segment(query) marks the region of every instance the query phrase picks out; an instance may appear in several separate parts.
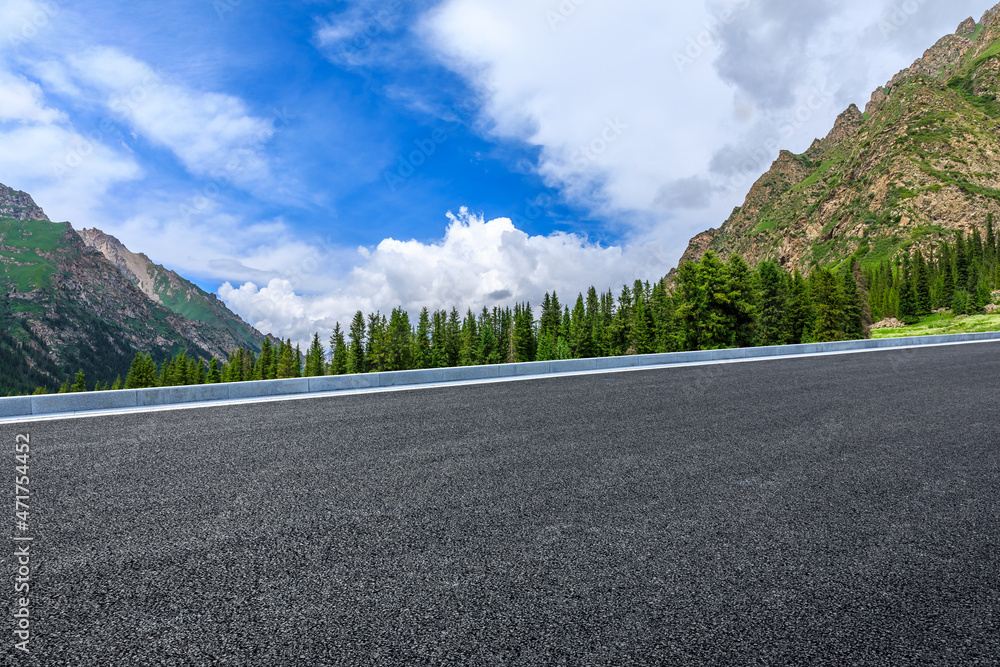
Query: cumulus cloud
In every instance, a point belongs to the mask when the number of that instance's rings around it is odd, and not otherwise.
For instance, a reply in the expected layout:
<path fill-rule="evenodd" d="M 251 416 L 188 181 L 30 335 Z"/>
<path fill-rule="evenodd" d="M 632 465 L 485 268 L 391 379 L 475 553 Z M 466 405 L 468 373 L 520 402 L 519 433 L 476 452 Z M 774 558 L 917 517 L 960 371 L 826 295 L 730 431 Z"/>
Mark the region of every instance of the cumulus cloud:
<path fill-rule="evenodd" d="M 468 309 L 530 301 L 537 308 L 545 292 L 556 290 L 566 301 L 596 282 L 599 290 L 616 289 L 639 278 L 660 277 L 645 275 L 660 261 L 651 248 L 626 254 L 621 247 L 603 247 L 575 234 L 556 233 L 545 236 L 530 236 L 505 218 L 487 221 L 462 209 L 458 215 L 451 215 L 443 238 L 433 243 L 385 239 L 374 248 L 360 248 L 353 258 L 354 267 L 337 288 L 317 294 L 305 291 L 311 281 L 307 277 L 275 278 L 262 285 L 251 281 L 236 287 L 226 282 L 218 293 L 230 307 L 261 328 L 306 342 L 314 331 L 328 332 L 336 322 L 347 323 L 356 310 L 388 312 L 400 305 L 415 316 L 424 306 L 430 310 L 455 307 L 463 313 Z"/>

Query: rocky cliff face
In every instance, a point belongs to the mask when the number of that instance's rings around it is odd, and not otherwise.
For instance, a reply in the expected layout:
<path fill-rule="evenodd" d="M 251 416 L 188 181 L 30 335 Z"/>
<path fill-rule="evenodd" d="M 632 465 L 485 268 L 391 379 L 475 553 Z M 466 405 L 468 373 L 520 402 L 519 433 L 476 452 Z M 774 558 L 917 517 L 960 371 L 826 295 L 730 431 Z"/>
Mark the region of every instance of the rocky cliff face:
<path fill-rule="evenodd" d="M 24 386 L 15 375 L 0 369 L 0 393 L 31 391 L 38 383 L 54 387 L 82 368 L 90 381 L 113 381 L 119 373 L 124 377 L 136 352 L 149 352 L 159 359 L 183 349 L 193 356 L 226 358 L 234 347 L 258 348 L 263 336 L 226 309 L 218 299 L 140 255 L 135 255 L 113 238 L 91 229 L 85 237 L 114 256 L 115 263 L 89 244 L 67 223 L 51 223 L 28 195 L 0 185 L 0 201 L 5 208 L 0 217 L 0 356 L 6 365 L 27 369 L 19 375 L 31 378 L 32 386 Z M 185 307 L 199 316 L 195 319 L 180 314 Z M 152 299 L 140 285 L 148 287 L 160 298 Z"/>
<path fill-rule="evenodd" d="M 206 349 L 231 351 L 235 346 L 259 351 L 263 339 L 263 335 L 231 311 L 214 295 L 206 292 L 178 274 L 152 262 L 145 254 L 133 253 L 116 238 L 97 229 L 84 229 L 78 233 L 85 244 L 98 251 L 144 294 L 156 303 L 189 320 L 191 324 L 184 327 L 184 333 Z"/>
<path fill-rule="evenodd" d="M 42 209 L 36 205 L 31 196 L 26 193 L 14 190 L 6 185 L 0 184 L 0 218 L 5 218 L 17 220 L 49 220 Z"/>
<path fill-rule="evenodd" d="M 1000 221 L 1000 32 L 1000 5 L 987 12 L 978 23 L 971 19 L 962 23 L 955 34 L 942 38 L 917 61 L 874 92 L 863 114 L 853 104 L 839 117 L 830 133 L 800 156 L 783 151 L 770 169 L 753 185 L 745 201 L 721 227 L 694 237 L 681 261 L 698 259 L 710 249 L 725 257 L 736 252 L 752 263 L 772 258 L 787 267 L 807 271 L 815 266 L 836 264 L 855 254 L 863 263 L 882 260 L 914 244 L 928 250 L 940 240 L 953 238 L 955 230 L 984 229 L 991 214 Z"/>

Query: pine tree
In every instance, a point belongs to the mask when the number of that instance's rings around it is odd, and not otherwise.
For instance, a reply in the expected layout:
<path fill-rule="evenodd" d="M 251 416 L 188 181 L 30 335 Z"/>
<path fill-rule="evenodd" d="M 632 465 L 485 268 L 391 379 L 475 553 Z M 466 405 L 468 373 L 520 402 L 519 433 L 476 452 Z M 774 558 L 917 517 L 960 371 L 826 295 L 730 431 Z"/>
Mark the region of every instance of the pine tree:
<path fill-rule="evenodd" d="M 913 324 L 919 321 L 918 308 L 918 299 L 908 256 L 904 255 L 902 266 L 902 278 L 899 287 L 899 307 L 898 316 L 899 320 L 905 324 Z"/>
<path fill-rule="evenodd" d="M 537 344 L 534 334 L 534 320 L 530 302 L 515 307 L 514 316 L 514 324 L 512 334 L 512 344 L 514 351 L 514 362 L 527 362 L 535 360 L 537 349 Z"/>
<path fill-rule="evenodd" d="M 399 306 L 392 311 L 388 324 L 387 333 L 387 356 L 384 370 L 393 371 L 410 369 L 412 362 L 412 353 L 413 345 L 411 328 L 408 314 Z"/>
<path fill-rule="evenodd" d="M 353 374 L 367 372 L 366 339 L 366 328 L 364 314 L 359 309 L 354 316 L 349 331 L 349 353 L 347 361 L 347 372 Z"/>
<path fill-rule="evenodd" d="M 929 269 L 922 252 L 918 247 L 915 252 L 913 265 L 914 281 L 914 287 L 918 315 L 926 315 L 930 314 L 932 310 L 931 287 L 931 278 Z"/>
<path fill-rule="evenodd" d="M 858 340 L 867 338 L 867 331 L 864 320 L 863 304 L 854 270 L 856 260 L 853 260 L 848 270 L 843 274 L 841 290 L 843 302 L 843 320 L 842 329 L 845 340 Z"/>
<path fill-rule="evenodd" d="M 568 344 L 572 353 L 575 358 L 586 358 L 594 356 L 591 324 L 586 315 L 586 310 L 582 294 L 579 294 L 570 317 L 569 334 Z"/>
<path fill-rule="evenodd" d="M 260 355 L 254 366 L 251 380 L 264 380 L 270 378 L 270 369 L 274 352 L 274 347 L 269 337 L 265 336 L 262 343 Z"/>
<path fill-rule="evenodd" d="M 318 332 L 315 332 L 305 358 L 305 377 L 315 377 L 325 375 L 325 358 L 326 354 L 320 339 Z M 336 329 L 339 330 L 339 323 L 336 323 Z"/>
<path fill-rule="evenodd" d="M 813 337 L 816 342 L 838 341 L 844 339 L 843 322 L 844 324 L 843 297 L 840 284 L 829 270 L 824 267 L 815 271 L 811 277 L 814 277 L 813 286 L 814 299 L 816 314 Z"/>
<path fill-rule="evenodd" d="M 734 344 L 738 347 L 749 347 L 754 345 L 757 313 L 756 312 L 756 297 L 753 285 L 753 276 L 748 266 L 739 254 L 733 254 L 726 265 L 728 298 L 729 304 L 730 318 L 734 323 Z"/>
<path fill-rule="evenodd" d="M 390 343 L 387 319 L 378 312 L 369 315 L 368 322 L 368 344 L 366 352 L 366 365 L 369 371 L 387 371 L 389 365 Z"/>
<path fill-rule="evenodd" d="M 147 388 L 156 386 L 156 365 L 149 353 L 144 354 L 138 354 L 134 359 L 125 380 L 125 389 Z"/>
<path fill-rule="evenodd" d="M 207 383 L 213 384 L 220 383 L 222 379 L 220 371 L 219 362 L 217 358 L 213 356 L 210 361 L 208 374 L 206 379 Z"/>
<path fill-rule="evenodd" d="M 434 362 L 431 344 L 431 330 L 430 315 L 428 309 L 425 307 L 421 309 L 418 321 L 414 342 L 412 354 L 412 364 L 414 368 L 421 369 L 426 369 L 434 366 Z"/>
<path fill-rule="evenodd" d="M 760 305 L 756 333 L 756 344 L 762 346 L 780 345 L 785 342 L 786 334 L 785 324 L 786 314 L 789 299 L 786 290 L 786 281 L 781 268 L 778 264 L 772 261 L 764 261 L 759 266 L 757 271 Z"/>
<path fill-rule="evenodd" d="M 76 373 L 74 382 L 70 388 L 70 392 L 86 392 L 87 388 L 85 376 L 83 370 L 78 370 L 78 372 Z"/>
<path fill-rule="evenodd" d="M 331 351 L 330 374 L 335 375 L 343 375 L 351 372 L 352 356 L 344 338 L 339 322 L 337 322 L 333 331 L 331 338 Z"/>
<path fill-rule="evenodd" d="M 283 341 L 279 348 L 277 369 L 275 374 L 277 379 L 285 379 L 293 377 L 294 354 L 290 339 Z"/>
<path fill-rule="evenodd" d="M 813 329 L 816 316 L 808 285 L 796 268 L 791 277 L 790 293 L 791 293 L 786 323 L 785 342 L 789 344 L 796 344 L 810 342 L 813 338 Z"/>
<path fill-rule="evenodd" d="M 121 389 L 122 387 L 122 382 L 121 378 L 119 374 L 111 387 L 111 390 L 116 391 Z"/>

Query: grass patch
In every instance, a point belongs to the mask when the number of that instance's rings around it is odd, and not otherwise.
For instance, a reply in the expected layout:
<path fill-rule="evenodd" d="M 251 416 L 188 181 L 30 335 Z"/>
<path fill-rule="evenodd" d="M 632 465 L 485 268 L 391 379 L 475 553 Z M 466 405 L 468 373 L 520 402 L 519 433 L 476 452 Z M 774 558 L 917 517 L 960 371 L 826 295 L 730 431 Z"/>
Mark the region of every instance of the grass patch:
<path fill-rule="evenodd" d="M 763 218 L 758 224 L 751 233 L 755 235 L 766 232 L 776 227 L 778 223 L 777 219 L 769 218 Z"/>
<path fill-rule="evenodd" d="M 993 118 L 1000 118 L 1000 104 L 997 100 L 996 95 L 979 95 L 975 93 L 972 73 L 961 76 L 957 76 L 953 78 L 948 82 L 947 86 L 961 96 L 964 101 L 974 108 Z"/>
<path fill-rule="evenodd" d="M 795 191 L 801 189 L 805 189 L 810 187 L 819 181 L 831 168 L 835 162 L 834 160 L 826 160 L 805 179 L 795 186 L 791 188 L 791 191 Z"/>
<path fill-rule="evenodd" d="M 957 317 L 950 313 L 946 312 L 931 315 L 921 319 L 917 324 L 895 329 L 878 329 L 871 332 L 871 338 L 894 338 L 910 336 L 919 336 L 1000 331 L 1000 312 L 996 313 Z"/>
<path fill-rule="evenodd" d="M 1000 190 L 977 185 L 969 182 L 960 174 L 956 172 L 946 172 L 935 169 L 925 162 L 917 161 L 918 166 L 927 174 L 936 178 L 947 184 L 953 185 L 972 195 L 979 195 L 995 199 L 1000 200 Z"/>

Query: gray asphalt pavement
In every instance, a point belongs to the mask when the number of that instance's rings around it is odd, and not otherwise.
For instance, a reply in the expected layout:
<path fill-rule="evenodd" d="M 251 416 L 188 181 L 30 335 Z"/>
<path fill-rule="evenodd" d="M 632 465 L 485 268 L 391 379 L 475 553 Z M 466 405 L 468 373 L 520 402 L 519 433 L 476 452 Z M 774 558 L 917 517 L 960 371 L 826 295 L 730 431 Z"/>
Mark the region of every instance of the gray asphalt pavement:
<path fill-rule="evenodd" d="M 4 664 L 79 665 L 923 665 L 1000 665 L 1000 343 L 584 376 L 1 426 L 11 535 L 30 535 L 30 654 L 15 649 L 17 542 L 0 552 L 5 577 Z M 14 530 L 15 437 L 30 433 L 30 530 Z"/>

